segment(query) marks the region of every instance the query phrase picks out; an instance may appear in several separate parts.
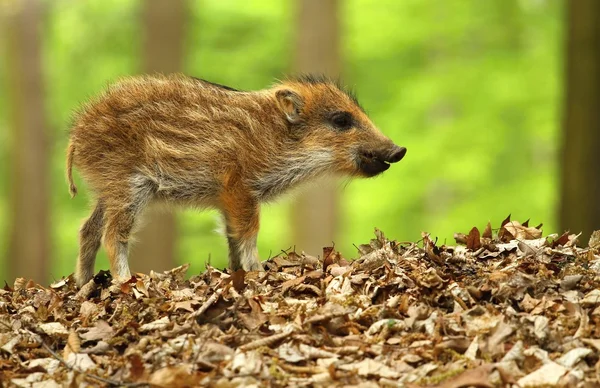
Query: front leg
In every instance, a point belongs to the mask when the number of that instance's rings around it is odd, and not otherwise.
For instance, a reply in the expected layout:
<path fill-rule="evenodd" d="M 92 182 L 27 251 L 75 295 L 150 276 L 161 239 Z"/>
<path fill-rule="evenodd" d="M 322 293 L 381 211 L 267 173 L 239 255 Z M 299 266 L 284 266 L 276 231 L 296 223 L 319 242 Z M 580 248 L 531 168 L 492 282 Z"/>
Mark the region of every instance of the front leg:
<path fill-rule="evenodd" d="M 263 270 L 258 256 L 257 243 L 257 236 L 259 228 L 259 206 L 256 200 L 248 197 L 239 195 L 226 194 L 221 197 L 222 209 L 226 223 L 226 229 L 229 248 L 229 266 L 232 271 L 243 269 L 246 271 L 256 271 Z"/>

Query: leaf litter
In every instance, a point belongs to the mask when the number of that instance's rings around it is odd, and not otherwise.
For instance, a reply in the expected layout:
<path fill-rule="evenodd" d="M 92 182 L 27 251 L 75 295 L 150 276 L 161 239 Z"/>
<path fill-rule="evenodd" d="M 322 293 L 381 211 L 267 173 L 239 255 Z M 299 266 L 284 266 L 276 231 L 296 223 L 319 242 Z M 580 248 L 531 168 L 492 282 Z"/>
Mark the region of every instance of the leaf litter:
<path fill-rule="evenodd" d="M 103 270 L 88 284 L 78 291 L 71 276 L 46 287 L 21 278 L 0 290 L 0 381 L 8 386 L 149 386 L 158 387 L 305 386 L 418 387 L 533 387 L 544 386 L 589 387 L 600 385 L 600 232 L 593 233 L 587 248 L 578 247 L 576 234 L 542 236 L 541 228 L 510 220 L 510 215 L 495 232 L 488 222 L 482 233 L 475 227 L 466 234 L 455 234 L 457 245 L 441 245 L 424 232 L 419 243 L 401 243 L 387 239 L 379 229 L 369 244 L 359 245 L 359 258 L 350 262 L 332 248 L 324 248 L 324 260 L 290 251 L 265 262 L 265 272 L 224 271 L 208 266 L 205 272 L 186 280 L 187 265 L 163 273 L 137 274 L 123 284 L 113 284 L 109 274 Z"/>

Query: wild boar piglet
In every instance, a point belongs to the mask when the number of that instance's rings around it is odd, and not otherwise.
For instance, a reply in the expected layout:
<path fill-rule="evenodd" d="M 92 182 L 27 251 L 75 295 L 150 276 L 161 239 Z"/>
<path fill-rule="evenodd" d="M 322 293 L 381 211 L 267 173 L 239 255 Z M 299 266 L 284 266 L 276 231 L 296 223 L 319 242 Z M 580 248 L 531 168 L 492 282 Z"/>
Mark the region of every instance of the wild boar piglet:
<path fill-rule="evenodd" d="M 126 77 L 79 109 L 74 118 L 67 153 L 67 175 L 72 197 L 78 192 L 71 173 L 75 165 L 95 197 L 94 211 L 80 229 L 80 247 L 75 276 L 79 287 L 92 279 L 96 254 L 103 239 L 113 276 L 122 279 L 129 278 L 128 253 L 131 234 L 145 208 L 154 201 L 204 208 L 217 208 L 224 216 L 229 249 L 229 265 L 232 270 L 262 270 L 256 247 L 260 204 L 272 200 L 293 187 L 326 174 L 360 177 L 374 177 L 405 157 L 406 148 L 397 146 L 376 128 L 352 94 L 327 78 L 316 76 L 289 78 L 261 91 L 242 91 L 183 75 Z"/>

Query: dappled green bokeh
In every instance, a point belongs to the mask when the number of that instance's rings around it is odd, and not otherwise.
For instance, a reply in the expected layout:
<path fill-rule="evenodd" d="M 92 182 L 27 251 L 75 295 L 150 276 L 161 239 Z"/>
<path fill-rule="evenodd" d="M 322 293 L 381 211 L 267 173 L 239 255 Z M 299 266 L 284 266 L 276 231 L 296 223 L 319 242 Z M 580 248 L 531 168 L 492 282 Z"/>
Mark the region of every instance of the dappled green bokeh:
<path fill-rule="evenodd" d="M 373 121 L 397 143 L 408 148 L 407 158 L 376 179 L 341 182 L 342 220 L 335 246 L 350 258 L 356 254 L 353 246 L 370 240 L 375 225 L 397 240 L 418 240 L 423 230 L 452 243 L 452 234 L 491 221 L 497 225 L 510 212 L 515 219 L 543 222 L 547 232 L 557 231 L 556 217 L 558 164 L 557 153 L 561 110 L 562 0 L 457 0 L 435 1 L 411 0 L 341 0 L 343 81 L 354 89 Z M 82 102 L 122 75 L 140 73 L 140 1 L 123 0 L 51 2 L 43 32 L 48 116 L 54 136 L 52 170 L 53 277 L 59 277 L 72 272 L 77 252 L 77 230 L 89 211 L 85 186 L 75 175 L 81 194 L 71 201 L 64 178 L 64 157 L 70 113 Z M 190 2 L 184 71 L 189 74 L 242 89 L 261 89 L 292 68 L 295 19 L 293 1 L 204 0 Z M 217 213 L 187 211 L 179 213 L 179 259 L 198 271 L 210 255 L 212 264 L 226 264 L 225 240 L 215 232 Z M 288 209 L 292 198 L 264 207 L 258 245 L 263 258 L 293 246 Z M 9 105 L 3 87 L 8 76 L 2 69 L 0 83 L 0 247 L 7 246 L 7 151 L 11 145 L 6 119 Z M 104 252 L 96 268 L 107 268 Z"/>

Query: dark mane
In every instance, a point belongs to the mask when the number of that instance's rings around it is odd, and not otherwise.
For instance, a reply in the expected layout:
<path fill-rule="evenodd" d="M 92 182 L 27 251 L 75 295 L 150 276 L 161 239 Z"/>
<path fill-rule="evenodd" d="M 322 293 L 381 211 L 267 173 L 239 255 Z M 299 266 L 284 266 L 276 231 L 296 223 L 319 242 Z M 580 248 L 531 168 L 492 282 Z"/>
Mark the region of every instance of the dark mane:
<path fill-rule="evenodd" d="M 301 74 L 287 78 L 286 80 L 292 82 L 296 82 L 314 85 L 324 84 L 327 85 L 332 85 L 345 94 L 362 110 L 364 111 L 358 100 L 354 90 L 350 89 L 343 85 L 339 78 L 333 79 L 322 74 Z"/>
<path fill-rule="evenodd" d="M 236 92 L 240 92 L 242 91 L 228 86 L 212 82 L 200 78 L 194 77 L 193 76 L 189 78 L 191 78 L 201 83 L 216 87 L 217 88 L 222 89 L 228 91 Z"/>

